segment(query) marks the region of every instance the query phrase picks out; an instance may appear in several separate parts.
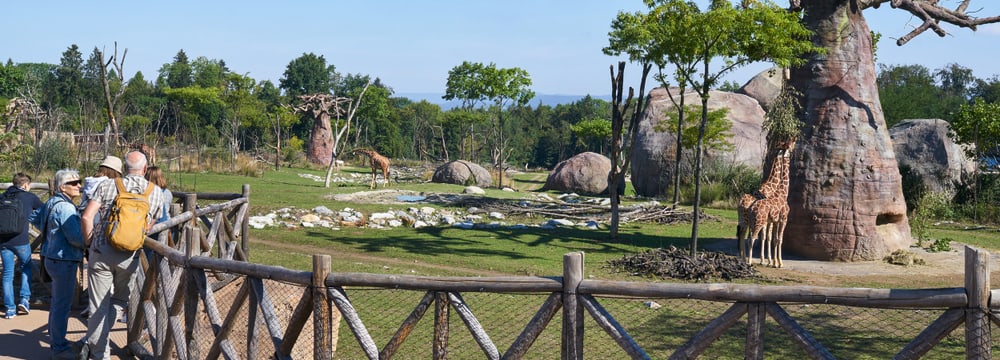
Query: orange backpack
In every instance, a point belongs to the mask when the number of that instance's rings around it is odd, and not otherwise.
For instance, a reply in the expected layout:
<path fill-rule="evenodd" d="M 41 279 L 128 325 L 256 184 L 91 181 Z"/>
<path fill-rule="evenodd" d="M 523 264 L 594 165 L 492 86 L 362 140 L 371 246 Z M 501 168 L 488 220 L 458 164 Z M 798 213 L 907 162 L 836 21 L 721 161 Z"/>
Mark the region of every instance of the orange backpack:
<path fill-rule="evenodd" d="M 146 236 L 145 232 L 150 221 L 149 214 L 150 205 L 149 197 L 154 187 L 150 182 L 142 194 L 130 193 L 125 189 L 122 179 L 117 177 L 116 182 L 118 194 L 111 208 L 105 234 L 110 244 L 115 248 L 122 251 L 135 251 L 142 247 Z"/>

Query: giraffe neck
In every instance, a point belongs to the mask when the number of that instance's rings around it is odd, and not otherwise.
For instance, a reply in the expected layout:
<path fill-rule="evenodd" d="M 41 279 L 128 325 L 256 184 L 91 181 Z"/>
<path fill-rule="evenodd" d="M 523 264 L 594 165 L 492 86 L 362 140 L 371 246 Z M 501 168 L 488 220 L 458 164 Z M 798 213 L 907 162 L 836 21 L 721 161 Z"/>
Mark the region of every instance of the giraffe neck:
<path fill-rule="evenodd" d="M 787 170 L 787 164 L 788 158 L 780 155 L 773 160 L 771 170 L 766 180 L 761 184 L 760 193 L 766 197 L 773 197 L 777 192 L 781 190 L 783 177 L 782 167 L 784 162 L 784 166 Z M 783 176 L 787 179 L 787 175 Z M 785 186 L 786 190 L 787 186 Z"/>
<path fill-rule="evenodd" d="M 775 190 L 774 197 L 785 200 L 787 199 L 789 188 L 789 166 L 790 160 L 788 156 L 782 156 L 775 160 L 775 162 L 780 163 L 778 170 L 780 177 L 778 184 Z"/>

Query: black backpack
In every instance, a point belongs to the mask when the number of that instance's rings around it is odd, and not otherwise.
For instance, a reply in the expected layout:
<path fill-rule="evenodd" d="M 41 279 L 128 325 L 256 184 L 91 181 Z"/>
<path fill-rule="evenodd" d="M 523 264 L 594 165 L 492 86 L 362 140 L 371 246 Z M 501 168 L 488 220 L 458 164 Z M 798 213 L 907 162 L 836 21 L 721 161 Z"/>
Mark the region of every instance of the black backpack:
<path fill-rule="evenodd" d="M 0 237 L 6 238 L 15 236 L 23 232 L 27 225 L 27 220 L 23 213 L 21 202 L 16 192 L 12 192 L 8 191 L 0 195 Z"/>

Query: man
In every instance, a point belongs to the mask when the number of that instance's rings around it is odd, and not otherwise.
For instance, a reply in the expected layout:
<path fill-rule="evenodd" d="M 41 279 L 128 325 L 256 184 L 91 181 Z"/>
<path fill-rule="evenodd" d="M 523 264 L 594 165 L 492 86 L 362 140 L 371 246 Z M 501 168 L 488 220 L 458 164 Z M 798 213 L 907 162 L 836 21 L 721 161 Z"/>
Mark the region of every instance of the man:
<path fill-rule="evenodd" d="M 82 214 L 82 228 L 85 240 L 90 252 L 88 265 L 89 307 L 92 313 L 88 320 L 88 330 L 83 340 L 81 352 L 94 359 L 110 359 L 109 333 L 120 310 L 126 307 L 131 290 L 129 286 L 139 264 L 136 251 L 122 251 L 109 244 L 105 231 L 112 208 L 118 194 L 116 181 L 105 181 L 100 184 Z M 146 155 L 138 151 L 131 151 L 125 156 L 126 174 L 122 181 L 126 190 L 131 193 L 143 193 L 150 183 L 143 177 L 147 167 Z M 152 220 L 159 218 L 163 199 L 159 196 L 148 196 L 149 210 L 147 219 Z M 160 194 L 161 189 L 153 184 L 152 194 Z M 96 226 L 94 219 L 98 219 Z"/>
<path fill-rule="evenodd" d="M 30 282 L 33 265 L 31 258 L 27 217 L 36 209 L 41 207 L 42 203 L 36 195 L 28 191 L 30 187 L 31 177 L 23 173 L 16 173 L 13 178 L 13 186 L 9 187 L 3 195 L 4 199 L 19 200 L 10 204 L 20 204 L 19 218 L 23 225 L 18 233 L 11 236 L 0 236 L 0 253 L 3 265 L 2 277 L 3 299 L 6 310 L 4 318 L 11 319 L 18 315 L 27 315 L 30 310 L 31 287 Z M 15 306 L 14 290 L 15 258 L 20 265 L 21 276 L 20 297 Z"/>

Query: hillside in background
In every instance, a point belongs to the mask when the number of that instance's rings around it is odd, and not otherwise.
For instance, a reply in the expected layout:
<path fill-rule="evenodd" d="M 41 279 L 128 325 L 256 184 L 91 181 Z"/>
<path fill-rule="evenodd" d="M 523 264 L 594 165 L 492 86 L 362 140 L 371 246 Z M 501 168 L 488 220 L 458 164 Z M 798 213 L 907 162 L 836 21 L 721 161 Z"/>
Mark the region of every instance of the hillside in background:
<path fill-rule="evenodd" d="M 405 97 L 417 102 L 425 100 L 431 103 L 440 105 L 443 110 L 448 110 L 460 105 L 460 101 L 447 101 L 442 99 L 443 93 L 399 93 L 392 95 L 395 97 Z M 530 101 L 530 105 L 535 106 L 542 104 L 550 106 L 554 106 L 562 104 L 569 104 L 578 101 L 587 95 L 571 95 L 549 94 L 538 94 Z M 591 95 L 592 97 L 607 101 L 611 101 L 611 95 L 598 95 L 600 96 Z"/>

